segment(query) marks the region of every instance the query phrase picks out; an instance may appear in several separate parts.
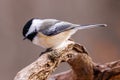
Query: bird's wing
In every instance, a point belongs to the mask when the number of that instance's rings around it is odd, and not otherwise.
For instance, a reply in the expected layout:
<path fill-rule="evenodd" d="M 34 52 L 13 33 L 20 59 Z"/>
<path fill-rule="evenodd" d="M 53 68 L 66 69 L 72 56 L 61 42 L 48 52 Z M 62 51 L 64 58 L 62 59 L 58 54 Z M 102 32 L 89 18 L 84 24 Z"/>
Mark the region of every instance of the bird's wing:
<path fill-rule="evenodd" d="M 62 32 L 68 30 L 75 28 L 75 25 L 72 24 L 68 22 L 61 21 L 57 23 L 44 30 L 42 30 L 42 33 L 48 36 L 52 36 Z"/>
<path fill-rule="evenodd" d="M 88 25 L 90 24 L 86 25 L 81 25 L 69 23 L 70 22 L 60 21 L 51 19 L 49 20 L 44 21 L 47 23 L 44 24 L 49 23 L 51 24 L 49 25 L 47 25 L 49 24 L 42 26 L 47 28 L 42 28 L 44 29 L 40 31 L 45 35 L 50 36 L 51 36 L 55 35 L 68 30 L 73 29 L 79 30 L 84 29 L 92 28 L 97 27 L 104 27 L 108 25 L 104 24 L 92 24 Z M 46 22 L 46 21 L 47 21 L 48 22 Z"/>

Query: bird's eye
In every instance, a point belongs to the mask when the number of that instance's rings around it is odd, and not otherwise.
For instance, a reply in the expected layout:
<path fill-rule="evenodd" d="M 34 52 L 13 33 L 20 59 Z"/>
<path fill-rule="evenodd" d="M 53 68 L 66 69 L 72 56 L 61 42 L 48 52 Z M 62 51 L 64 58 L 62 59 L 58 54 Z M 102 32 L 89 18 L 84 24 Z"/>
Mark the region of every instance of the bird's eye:
<path fill-rule="evenodd" d="M 36 27 L 34 32 L 38 32 L 37 31 Z"/>

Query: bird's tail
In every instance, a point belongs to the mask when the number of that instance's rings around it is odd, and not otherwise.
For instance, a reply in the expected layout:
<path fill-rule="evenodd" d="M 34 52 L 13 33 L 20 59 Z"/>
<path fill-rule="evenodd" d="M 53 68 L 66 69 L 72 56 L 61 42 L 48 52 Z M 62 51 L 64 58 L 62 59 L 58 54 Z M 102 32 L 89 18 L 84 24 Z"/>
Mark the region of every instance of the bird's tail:
<path fill-rule="evenodd" d="M 80 29 L 85 29 L 97 27 L 106 27 L 108 25 L 104 24 L 92 24 L 90 25 L 80 25 L 79 24 L 78 29 L 82 30 Z"/>

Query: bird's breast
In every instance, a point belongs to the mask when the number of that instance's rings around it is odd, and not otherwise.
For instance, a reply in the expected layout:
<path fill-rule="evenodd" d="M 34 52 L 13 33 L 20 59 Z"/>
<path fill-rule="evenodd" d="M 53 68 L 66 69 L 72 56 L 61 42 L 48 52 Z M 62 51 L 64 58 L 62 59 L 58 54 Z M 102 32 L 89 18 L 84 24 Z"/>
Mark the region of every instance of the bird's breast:
<path fill-rule="evenodd" d="M 65 42 L 64 41 L 68 40 L 73 33 L 69 30 L 69 31 L 62 32 L 56 35 L 52 36 L 47 36 L 41 33 L 38 33 L 36 37 L 34 38 L 33 43 L 39 46 L 41 46 L 45 48 L 53 48 L 57 47 L 64 44 L 61 44 Z"/>

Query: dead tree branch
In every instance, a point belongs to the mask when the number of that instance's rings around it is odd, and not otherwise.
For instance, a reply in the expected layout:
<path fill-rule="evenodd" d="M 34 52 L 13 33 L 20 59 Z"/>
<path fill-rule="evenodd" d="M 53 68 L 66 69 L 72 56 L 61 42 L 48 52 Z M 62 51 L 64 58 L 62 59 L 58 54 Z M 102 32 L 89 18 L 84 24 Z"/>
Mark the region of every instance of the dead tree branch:
<path fill-rule="evenodd" d="M 107 63 L 103 65 L 99 65 L 94 63 L 83 46 L 78 45 L 80 44 L 75 43 L 72 41 L 67 41 L 65 46 L 61 48 L 47 52 L 40 57 L 34 62 L 23 69 L 19 72 L 17 74 L 14 80 L 120 80 L 120 61 L 110 62 L 112 63 Z M 50 75 L 57 67 L 61 62 L 66 62 L 71 66 L 71 70 L 61 73 L 51 76 Z"/>

